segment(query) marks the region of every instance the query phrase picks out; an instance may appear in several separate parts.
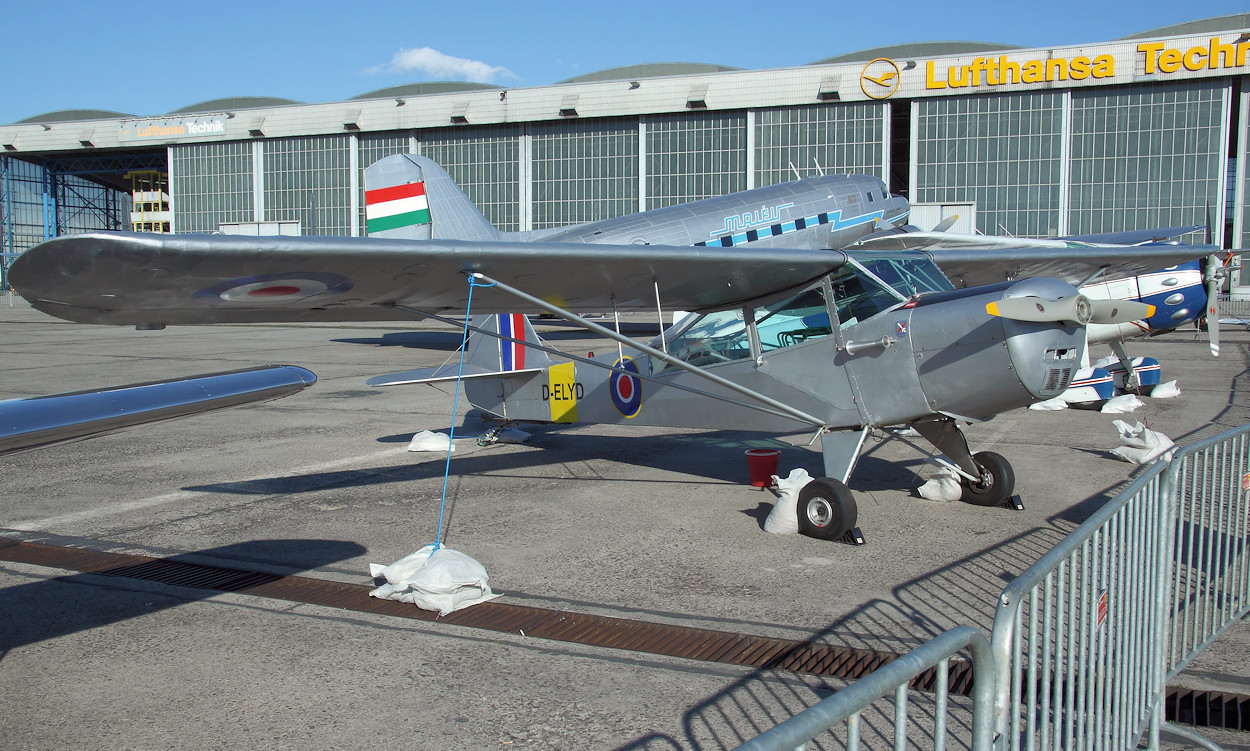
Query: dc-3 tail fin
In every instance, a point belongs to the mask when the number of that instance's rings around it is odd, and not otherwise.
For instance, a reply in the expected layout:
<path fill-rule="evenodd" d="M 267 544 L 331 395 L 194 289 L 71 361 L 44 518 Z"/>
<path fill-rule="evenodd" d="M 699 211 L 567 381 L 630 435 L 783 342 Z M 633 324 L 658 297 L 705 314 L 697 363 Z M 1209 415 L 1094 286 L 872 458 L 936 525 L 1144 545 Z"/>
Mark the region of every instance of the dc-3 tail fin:
<path fill-rule="evenodd" d="M 503 234 L 493 226 L 456 184 L 443 168 L 431 159 L 413 154 L 398 154 L 379 160 L 365 170 L 365 195 L 368 236 L 399 239 L 448 239 L 474 241 L 499 241 Z"/>
<path fill-rule="evenodd" d="M 458 376 L 466 379 L 466 393 L 475 405 L 473 381 L 539 372 L 551 366 L 553 362 L 544 351 L 525 346 L 522 342 L 545 346 L 523 314 L 473 316 L 471 323 L 488 334 L 476 331 L 471 334 L 463 370 L 456 361 L 436 368 L 426 368 L 383 375 L 367 379 L 370 387 L 455 381 Z M 498 391 L 497 387 L 487 387 L 493 394 Z"/>

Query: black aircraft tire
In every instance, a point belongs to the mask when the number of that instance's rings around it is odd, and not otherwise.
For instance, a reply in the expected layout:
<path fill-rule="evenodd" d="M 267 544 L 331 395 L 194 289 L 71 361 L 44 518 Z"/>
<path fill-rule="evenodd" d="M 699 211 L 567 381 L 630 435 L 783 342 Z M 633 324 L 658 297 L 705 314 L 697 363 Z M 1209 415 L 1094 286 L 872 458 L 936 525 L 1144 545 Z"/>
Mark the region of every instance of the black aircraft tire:
<path fill-rule="evenodd" d="M 973 461 L 989 474 L 988 481 L 984 484 L 975 484 L 963 479 L 961 500 L 974 505 L 990 507 L 1003 504 L 1014 493 L 1014 472 L 1008 461 L 997 453 L 986 451 L 972 454 Z"/>
<path fill-rule="evenodd" d="M 800 491 L 797 504 L 799 531 L 806 536 L 827 540 L 838 540 L 854 527 L 857 520 L 857 508 L 853 495 L 844 483 L 835 479 L 817 478 L 806 484 Z"/>

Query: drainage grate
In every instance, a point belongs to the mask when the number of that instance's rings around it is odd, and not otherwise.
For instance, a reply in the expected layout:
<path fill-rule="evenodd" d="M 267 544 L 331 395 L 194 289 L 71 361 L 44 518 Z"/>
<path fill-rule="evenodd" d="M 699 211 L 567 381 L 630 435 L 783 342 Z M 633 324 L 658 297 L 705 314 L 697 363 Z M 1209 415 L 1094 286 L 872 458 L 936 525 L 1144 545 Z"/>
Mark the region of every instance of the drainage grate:
<path fill-rule="evenodd" d="M 1243 731 L 1250 731 L 1250 697 L 1238 694 L 1182 688 L 1173 688 L 1168 690 L 1165 700 L 1166 719 L 1170 722 L 1197 727 L 1211 727 Z"/>
<path fill-rule="evenodd" d="M 0 540 L 0 559 L 111 576 L 134 578 L 193 588 L 238 593 L 356 611 L 508 633 L 521 633 L 532 637 L 688 659 L 851 679 L 865 675 L 898 657 L 895 653 L 851 648 L 556 610 L 492 601 L 441 617 L 408 604 L 368 597 L 371 586 L 336 582 L 300 576 L 287 576 L 141 556 L 108 553 L 42 544 Z M 971 668 L 969 662 L 951 660 L 950 692 L 968 694 L 971 686 Z M 931 670 L 913 680 L 913 688 L 933 691 L 937 678 Z"/>

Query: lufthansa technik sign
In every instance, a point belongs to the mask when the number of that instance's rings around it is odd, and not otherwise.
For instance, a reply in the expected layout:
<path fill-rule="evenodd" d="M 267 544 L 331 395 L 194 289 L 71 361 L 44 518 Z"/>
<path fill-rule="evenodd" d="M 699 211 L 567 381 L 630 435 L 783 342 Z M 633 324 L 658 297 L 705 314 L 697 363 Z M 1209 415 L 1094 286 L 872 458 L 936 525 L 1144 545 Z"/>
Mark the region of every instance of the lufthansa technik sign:
<path fill-rule="evenodd" d="M 178 139 L 192 137 L 225 136 L 226 115 L 216 115 L 203 117 L 129 121 L 120 124 L 119 141 L 136 141 Z"/>

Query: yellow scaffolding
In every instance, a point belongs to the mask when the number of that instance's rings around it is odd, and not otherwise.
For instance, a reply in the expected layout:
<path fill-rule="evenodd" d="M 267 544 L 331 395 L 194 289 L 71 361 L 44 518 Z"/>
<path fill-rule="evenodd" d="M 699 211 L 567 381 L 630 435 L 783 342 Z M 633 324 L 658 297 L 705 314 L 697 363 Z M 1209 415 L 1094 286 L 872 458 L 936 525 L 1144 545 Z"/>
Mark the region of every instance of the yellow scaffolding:
<path fill-rule="evenodd" d="M 166 233 L 170 232 L 171 222 L 170 200 L 168 190 L 168 173 L 154 170 L 134 170 L 126 173 L 126 177 L 131 183 L 132 195 L 131 226 L 133 232 Z"/>

